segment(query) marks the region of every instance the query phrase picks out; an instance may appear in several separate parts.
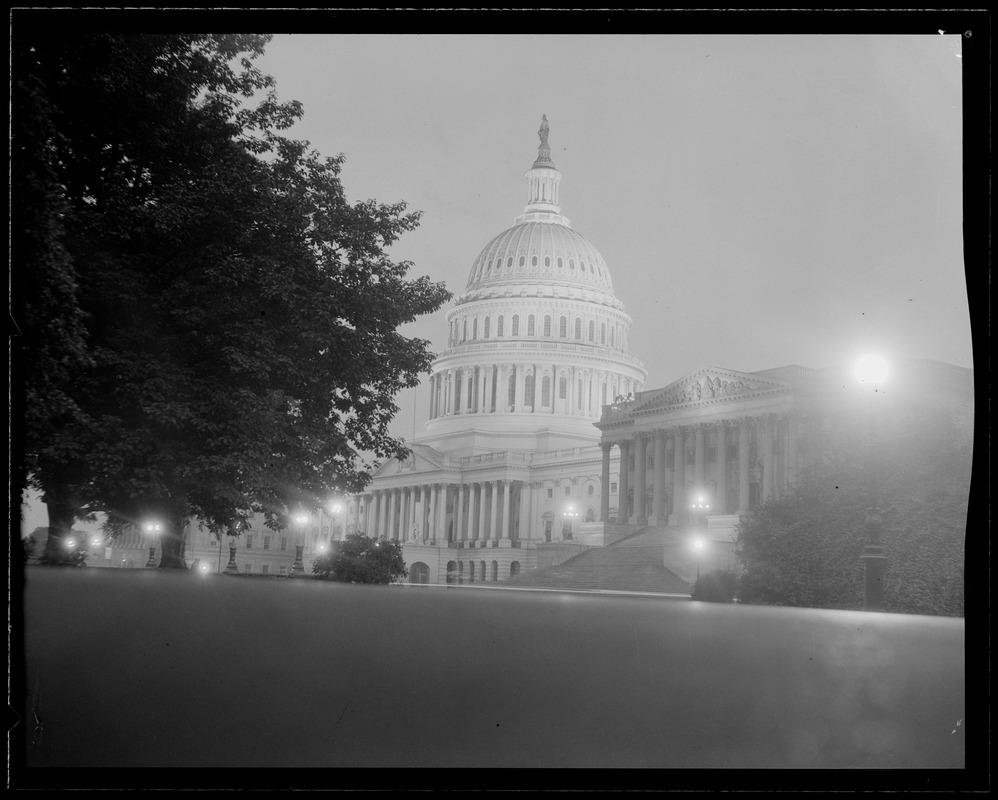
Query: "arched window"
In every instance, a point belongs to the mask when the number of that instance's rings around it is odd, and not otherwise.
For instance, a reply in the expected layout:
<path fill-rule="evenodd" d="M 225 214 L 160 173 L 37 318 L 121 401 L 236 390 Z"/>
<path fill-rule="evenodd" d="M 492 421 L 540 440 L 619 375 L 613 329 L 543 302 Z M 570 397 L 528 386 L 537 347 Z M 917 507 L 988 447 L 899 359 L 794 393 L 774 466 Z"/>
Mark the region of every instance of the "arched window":
<path fill-rule="evenodd" d="M 508 406 L 512 407 L 515 403 L 515 399 L 516 377 L 515 372 L 511 372 L 509 377 L 507 398 L 508 402 Z"/>
<path fill-rule="evenodd" d="M 503 337 L 503 325 L 504 319 L 502 315 L 499 315 L 497 319 L 497 337 Z"/>
<path fill-rule="evenodd" d="M 581 377 L 578 382 L 577 402 L 577 406 L 579 410 L 583 410 L 583 383 Z"/>
<path fill-rule="evenodd" d="M 538 263 L 538 259 L 536 255 L 533 255 L 531 259 L 531 266 L 533 267 L 537 267 Z"/>
<path fill-rule="evenodd" d="M 543 328 L 543 334 L 546 338 L 551 336 L 551 319 L 550 315 L 545 315 L 544 319 Z"/>
<path fill-rule="evenodd" d="M 562 270 L 564 266 L 564 263 L 562 257 L 558 257 L 557 260 L 557 269 Z"/>
<path fill-rule="evenodd" d="M 544 260 L 544 267 L 549 268 L 551 264 L 550 256 L 546 256 Z"/>
<path fill-rule="evenodd" d="M 550 397 L 551 381 L 550 376 L 544 376 L 542 379 L 541 402 L 541 406 L 546 407 L 550 406 Z"/>
<path fill-rule="evenodd" d="M 511 328 L 511 335 L 515 337 L 519 335 L 519 315 L 513 315 L 512 319 Z"/>
<path fill-rule="evenodd" d="M 491 580 L 494 582 L 498 581 L 498 562 L 495 560 L 493 560 L 491 566 Z"/>
<path fill-rule="evenodd" d="M 490 317 L 487 316 L 484 320 L 484 325 L 483 338 L 489 338 L 490 334 Z"/>
<path fill-rule="evenodd" d="M 595 325 L 594 321 L 590 321 L 588 328 L 588 339 L 591 343 L 595 341 Z"/>
<path fill-rule="evenodd" d="M 461 408 L 462 376 L 461 372 L 459 371 L 456 376 L 455 383 L 455 408 L 454 406 L 455 413 L 460 413 Z"/>
<path fill-rule="evenodd" d="M 506 268 L 509 269 L 511 268 L 513 263 L 513 259 L 511 255 L 510 257 L 507 258 Z"/>
<path fill-rule="evenodd" d="M 520 570 L 520 563 L 517 561 L 513 561 L 510 565 L 510 577 L 513 577 L 519 574 Z"/>
<path fill-rule="evenodd" d="M 614 337 L 615 328 L 611 325 L 610 332 L 610 346 L 613 347 L 615 346 L 615 335 Z"/>
<path fill-rule="evenodd" d="M 463 320 L 462 337 L 462 341 L 465 341 L 467 338 L 467 319 Z"/>
<path fill-rule="evenodd" d="M 575 326 L 574 335 L 576 340 L 582 340 L 582 321 L 580 317 L 575 320 Z"/>
<path fill-rule="evenodd" d="M 575 268 L 575 264 L 574 259 L 570 258 L 569 261 L 569 267 L 570 271 L 574 271 Z"/>
<path fill-rule="evenodd" d="M 562 338 L 567 338 L 567 319 L 564 315 L 560 319 L 559 336 Z"/>
<path fill-rule="evenodd" d="M 563 374 L 559 380 L 559 399 L 567 399 L 567 379 Z"/>
<path fill-rule="evenodd" d="M 587 509 L 585 517 L 585 522 L 590 523 L 595 521 L 595 512 L 591 507 Z"/>
<path fill-rule="evenodd" d="M 601 346 L 606 344 L 606 326 L 605 322 L 601 323 L 600 342 Z M 487 337 L 487 332 L 486 335 Z"/>
<path fill-rule="evenodd" d="M 480 563 L 480 567 L 482 579 L 483 582 L 486 582 L 487 578 L 487 567 L 486 563 L 483 559 Z"/>
<path fill-rule="evenodd" d="M 527 329 L 527 336 L 532 338 L 535 334 L 535 318 L 532 314 L 528 316 Z"/>
<path fill-rule="evenodd" d="M 518 263 L 518 266 L 522 268 L 525 264 L 525 256 L 520 255 Z"/>
<path fill-rule="evenodd" d="M 470 561 L 469 566 L 469 581 L 468 579 L 469 584 L 473 584 L 475 581 L 475 563 Z"/>
<path fill-rule="evenodd" d="M 478 338 L 478 322 L 477 318 L 473 320 L 472 331 L 472 339 L 475 340 Z"/>
<path fill-rule="evenodd" d="M 534 406 L 534 389 L 535 381 L 533 375 L 528 375 L 525 380 L 525 405 L 532 407 Z"/>
<path fill-rule="evenodd" d="M 446 569 L 446 584 L 455 584 L 457 581 L 457 564 L 453 561 L 448 561 Z"/>
<path fill-rule="evenodd" d="M 428 565 L 422 562 L 414 562 L 409 569 L 409 582 L 415 584 L 429 584 L 429 570 Z"/>

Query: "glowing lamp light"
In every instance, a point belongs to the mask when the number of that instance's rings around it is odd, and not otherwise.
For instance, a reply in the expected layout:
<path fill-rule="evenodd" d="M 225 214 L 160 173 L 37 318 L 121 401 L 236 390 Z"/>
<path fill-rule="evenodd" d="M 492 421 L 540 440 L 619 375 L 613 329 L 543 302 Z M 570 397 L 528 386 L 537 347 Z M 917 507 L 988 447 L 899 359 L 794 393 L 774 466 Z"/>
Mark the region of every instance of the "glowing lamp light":
<path fill-rule="evenodd" d="M 99 537 L 95 536 L 90 541 L 91 545 L 95 547 L 100 545 L 101 544 L 101 540 Z"/>
<path fill-rule="evenodd" d="M 702 551 L 705 547 L 705 543 L 703 539 L 698 538 L 693 540 L 693 545 L 694 549 L 698 551 Z"/>
<path fill-rule="evenodd" d="M 856 363 L 854 367 L 854 374 L 857 380 L 862 384 L 867 384 L 874 385 L 882 383 L 886 380 L 888 373 L 888 365 L 886 360 L 881 356 L 874 354 L 868 354 L 861 357 Z"/>
<path fill-rule="evenodd" d="M 65 543 L 68 549 L 74 549 L 77 545 L 77 541 L 73 538 L 68 538 Z"/>
<path fill-rule="evenodd" d="M 330 505 L 330 509 L 333 514 L 337 514 L 341 512 L 342 508 L 343 508 L 341 504 L 337 502 L 335 502 Z"/>
<path fill-rule="evenodd" d="M 301 525 L 308 523 L 309 519 L 308 515 L 304 514 L 300 514 L 294 518 L 295 522 Z"/>
<path fill-rule="evenodd" d="M 207 574 L 209 570 L 209 564 L 202 562 L 199 567 L 200 572 Z"/>
<path fill-rule="evenodd" d="M 155 522 L 149 522 L 144 525 L 144 530 L 149 533 L 153 534 L 157 534 L 163 531 L 163 527 L 161 523 Z"/>

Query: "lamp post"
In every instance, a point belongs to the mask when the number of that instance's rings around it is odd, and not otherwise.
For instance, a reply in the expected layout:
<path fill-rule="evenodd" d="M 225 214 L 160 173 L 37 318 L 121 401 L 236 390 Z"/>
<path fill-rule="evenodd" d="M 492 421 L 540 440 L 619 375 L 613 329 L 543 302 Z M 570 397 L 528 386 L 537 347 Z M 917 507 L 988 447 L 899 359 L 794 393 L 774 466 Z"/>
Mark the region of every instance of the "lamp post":
<path fill-rule="evenodd" d="M 332 515 L 333 523 L 331 533 L 331 541 L 337 540 L 337 529 L 340 523 L 340 515 L 343 509 L 342 503 L 334 501 L 330 503 L 329 509 Z"/>
<path fill-rule="evenodd" d="M 148 537 L 152 537 L 158 537 L 162 532 L 163 528 L 162 524 L 156 521 L 150 521 L 142 525 Z M 148 568 L 152 568 L 156 566 L 155 561 L 155 545 L 149 545 L 149 556 L 145 566 Z M 153 538 L 153 542 L 157 540 Z"/>
<path fill-rule="evenodd" d="M 887 559 L 882 544 L 882 521 L 879 507 L 877 457 L 877 415 L 874 403 L 880 386 L 886 381 L 888 373 L 888 363 L 879 355 L 864 355 L 857 361 L 854 371 L 857 382 L 872 395 L 866 398 L 867 405 L 868 429 L 866 453 L 866 466 L 869 500 L 865 518 L 865 543 L 861 557 L 865 568 L 865 582 L 864 611 L 882 611 L 884 607 L 883 579 L 887 563 Z"/>
<path fill-rule="evenodd" d="M 697 574 L 696 572 L 697 582 L 700 578 L 700 568 L 701 556 L 706 546 L 704 539 L 700 537 L 695 537 L 692 544 L 697 560 Z"/>
<path fill-rule="evenodd" d="M 298 529 L 298 540 L 295 545 L 296 551 L 295 560 L 291 569 L 291 574 L 300 575 L 304 573 L 303 555 L 304 547 L 304 531 L 309 519 L 308 514 L 299 514 L 294 517 L 294 522 Z"/>
<path fill-rule="evenodd" d="M 575 508 L 574 504 L 569 504 L 562 513 L 563 519 L 563 540 L 568 539 L 573 539 L 572 528 L 572 520 L 579 517 L 580 513 Z M 567 529 L 567 536 L 564 534 Z"/>
<path fill-rule="evenodd" d="M 710 507 L 703 494 L 697 496 L 696 502 L 691 504 L 692 515 L 694 516 L 694 525 L 701 523 Z"/>

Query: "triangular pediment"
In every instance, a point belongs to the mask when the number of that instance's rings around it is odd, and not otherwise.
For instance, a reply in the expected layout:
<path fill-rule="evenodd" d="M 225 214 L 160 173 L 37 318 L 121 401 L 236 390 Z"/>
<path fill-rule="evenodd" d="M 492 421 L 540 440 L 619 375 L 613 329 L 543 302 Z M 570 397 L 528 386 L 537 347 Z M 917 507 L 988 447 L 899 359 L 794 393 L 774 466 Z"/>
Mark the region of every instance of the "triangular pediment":
<path fill-rule="evenodd" d="M 786 391 L 791 386 L 787 382 L 754 374 L 712 367 L 706 367 L 680 378 L 662 389 L 640 393 L 628 410 L 633 414 L 666 409 L 740 400 L 745 398 Z"/>
<path fill-rule="evenodd" d="M 447 468 L 444 455 L 429 445 L 414 443 L 408 443 L 410 452 L 407 458 L 392 458 L 382 463 L 374 473 L 373 477 L 378 478 L 391 477 L 395 475 L 434 472 Z"/>

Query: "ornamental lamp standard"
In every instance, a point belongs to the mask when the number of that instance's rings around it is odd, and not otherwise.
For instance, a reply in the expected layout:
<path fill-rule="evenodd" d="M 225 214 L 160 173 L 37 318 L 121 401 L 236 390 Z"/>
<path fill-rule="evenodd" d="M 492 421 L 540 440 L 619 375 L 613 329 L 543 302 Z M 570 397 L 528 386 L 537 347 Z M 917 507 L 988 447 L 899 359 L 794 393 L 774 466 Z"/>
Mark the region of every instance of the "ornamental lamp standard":
<path fill-rule="evenodd" d="M 692 547 L 696 556 L 697 562 L 697 582 L 700 578 L 700 569 L 701 557 L 706 548 L 706 541 L 701 537 L 695 537 L 692 542 Z"/>
<path fill-rule="evenodd" d="M 709 503 L 707 503 L 704 495 L 698 495 L 696 502 L 691 504 L 691 509 L 694 522 L 694 525 L 701 524 L 710 508 Z"/>
<path fill-rule="evenodd" d="M 882 545 L 882 522 L 878 499 L 877 437 L 878 431 L 876 397 L 887 378 L 889 370 L 886 360 L 876 354 L 869 354 L 859 358 L 854 367 L 855 378 L 867 392 L 865 399 L 868 430 L 866 452 L 866 467 L 869 498 L 865 519 L 865 543 L 861 558 L 865 567 L 865 584 L 864 611 L 882 611 L 884 607 L 883 579 L 888 560 Z"/>
<path fill-rule="evenodd" d="M 329 509 L 333 517 L 332 533 L 331 540 L 337 540 L 337 533 L 340 523 L 340 515 L 343 510 L 343 505 L 338 501 L 333 500 L 329 505 Z"/>
<path fill-rule="evenodd" d="M 573 540 L 572 527 L 572 520 L 577 518 L 581 515 L 576 509 L 574 504 L 569 504 L 562 513 L 563 519 L 563 540 Z"/>
<path fill-rule="evenodd" d="M 143 524 L 143 529 L 151 541 L 158 541 L 158 537 L 163 531 L 163 525 L 157 521 L 149 521 Z M 152 568 L 156 566 L 155 561 L 155 545 L 149 545 L 149 556 L 145 567 Z"/>
<path fill-rule="evenodd" d="M 309 521 L 309 515 L 301 513 L 292 518 L 298 530 L 298 540 L 295 545 L 296 551 L 295 560 L 291 569 L 291 574 L 300 575 L 304 573 L 303 555 L 304 547 L 304 535 L 305 527 Z"/>

